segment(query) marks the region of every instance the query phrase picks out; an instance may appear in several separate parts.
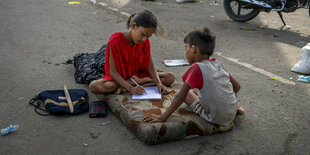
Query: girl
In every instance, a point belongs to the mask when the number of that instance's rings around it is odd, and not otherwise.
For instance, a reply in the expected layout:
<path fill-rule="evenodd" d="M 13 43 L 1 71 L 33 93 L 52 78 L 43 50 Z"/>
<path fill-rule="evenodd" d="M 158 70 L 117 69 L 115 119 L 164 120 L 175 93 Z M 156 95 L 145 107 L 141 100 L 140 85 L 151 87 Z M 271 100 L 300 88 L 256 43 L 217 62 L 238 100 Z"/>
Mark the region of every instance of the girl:
<path fill-rule="evenodd" d="M 157 72 L 151 58 L 149 37 L 151 37 L 155 32 L 155 35 L 162 34 L 162 31 L 157 29 L 157 20 L 154 14 L 151 11 L 145 10 L 143 11 L 132 15 L 128 18 L 126 27 L 128 31 L 114 33 L 110 38 L 106 50 L 105 75 L 102 79 L 95 80 L 88 86 L 92 92 L 96 94 L 109 93 L 114 92 L 118 94 L 122 91 L 126 91 L 126 90 L 132 94 L 141 94 L 145 93 L 143 86 L 148 86 L 157 85 L 159 90 L 163 95 L 169 92 L 166 86 L 173 84 L 174 80 L 173 74 L 166 72 Z"/>

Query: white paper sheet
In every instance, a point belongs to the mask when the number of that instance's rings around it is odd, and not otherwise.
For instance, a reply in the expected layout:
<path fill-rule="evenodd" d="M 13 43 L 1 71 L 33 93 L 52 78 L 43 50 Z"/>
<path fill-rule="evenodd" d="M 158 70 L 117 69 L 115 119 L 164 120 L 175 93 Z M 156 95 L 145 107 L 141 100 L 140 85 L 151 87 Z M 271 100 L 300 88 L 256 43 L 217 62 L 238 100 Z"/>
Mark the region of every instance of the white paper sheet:
<path fill-rule="evenodd" d="M 188 61 L 185 59 L 177 59 L 173 60 L 163 60 L 163 62 L 165 65 L 170 67 L 175 66 L 184 66 L 189 65 Z"/>
<path fill-rule="evenodd" d="M 135 100 L 161 100 L 162 97 L 158 90 L 158 87 L 156 86 L 152 86 L 154 87 L 144 87 L 145 91 L 146 89 L 146 94 L 136 95 L 132 95 L 132 99 Z"/>

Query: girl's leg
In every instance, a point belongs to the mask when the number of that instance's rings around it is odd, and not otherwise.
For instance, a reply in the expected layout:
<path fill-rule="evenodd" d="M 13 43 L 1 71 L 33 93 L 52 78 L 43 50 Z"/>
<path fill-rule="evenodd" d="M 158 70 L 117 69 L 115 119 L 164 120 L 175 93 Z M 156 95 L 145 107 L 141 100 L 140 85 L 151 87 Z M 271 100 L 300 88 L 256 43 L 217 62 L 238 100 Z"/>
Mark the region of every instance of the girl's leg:
<path fill-rule="evenodd" d="M 174 82 L 175 78 L 173 74 L 169 72 L 158 72 L 159 77 L 163 85 L 167 86 L 171 86 Z"/>
<path fill-rule="evenodd" d="M 144 84 L 150 83 L 154 83 L 153 79 L 152 79 L 149 77 L 140 78 L 136 76 L 132 76 L 133 81 L 134 80 L 140 85 L 144 86 Z M 126 80 L 134 86 L 135 85 L 132 81 L 128 80 Z"/>
<path fill-rule="evenodd" d="M 91 91 L 92 92 L 96 94 L 102 94 L 115 92 L 119 86 L 117 83 L 110 81 L 106 79 L 101 78 L 101 79 L 96 80 L 90 83 L 89 86 L 89 87 Z"/>
<path fill-rule="evenodd" d="M 174 82 L 174 75 L 172 73 L 166 72 L 158 72 L 159 77 L 163 85 L 168 86 L 172 85 Z M 135 76 L 131 77 L 139 84 L 143 86 L 152 86 L 156 85 L 153 79 L 149 77 L 141 78 Z"/>
<path fill-rule="evenodd" d="M 135 76 L 132 76 L 133 80 L 135 80 L 138 84 L 143 86 L 143 83 L 146 83 L 152 81 L 150 82 L 154 81 L 152 79 L 148 77 L 144 78 L 139 78 Z M 128 92 L 125 88 L 121 87 L 118 87 L 115 92 L 115 94 L 119 94 Z M 132 79 L 128 79 L 127 82 L 133 86 L 137 86 L 136 85 L 135 83 L 130 80 Z"/>

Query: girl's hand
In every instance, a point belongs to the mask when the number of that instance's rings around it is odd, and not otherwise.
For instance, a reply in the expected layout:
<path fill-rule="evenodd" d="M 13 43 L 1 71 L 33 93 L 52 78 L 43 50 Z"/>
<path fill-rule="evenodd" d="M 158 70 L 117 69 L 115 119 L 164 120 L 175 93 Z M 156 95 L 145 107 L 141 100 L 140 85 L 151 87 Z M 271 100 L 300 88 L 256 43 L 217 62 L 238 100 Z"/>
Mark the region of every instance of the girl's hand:
<path fill-rule="evenodd" d="M 157 85 L 160 93 L 164 95 L 168 94 L 172 91 L 169 89 L 165 86 L 161 84 L 159 84 Z"/>
<path fill-rule="evenodd" d="M 119 87 L 115 92 L 116 95 L 120 95 L 119 94 L 127 92 L 127 90 L 125 88 L 121 87 Z"/>
<path fill-rule="evenodd" d="M 161 115 L 148 114 L 144 117 L 143 121 L 146 122 L 151 122 L 149 123 L 158 122 L 165 122 L 161 119 Z"/>
<path fill-rule="evenodd" d="M 142 94 L 146 93 L 145 89 L 143 89 L 145 88 L 139 85 L 138 86 L 132 87 L 130 91 L 131 94 L 136 95 Z"/>

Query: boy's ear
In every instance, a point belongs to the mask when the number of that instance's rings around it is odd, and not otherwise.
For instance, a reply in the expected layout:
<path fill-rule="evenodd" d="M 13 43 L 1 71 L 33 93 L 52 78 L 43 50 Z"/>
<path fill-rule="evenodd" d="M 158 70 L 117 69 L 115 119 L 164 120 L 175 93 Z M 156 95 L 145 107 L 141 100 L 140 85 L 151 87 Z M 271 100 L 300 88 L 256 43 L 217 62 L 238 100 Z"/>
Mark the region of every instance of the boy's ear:
<path fill-rule="evenodd" d="M 196 46 L 195 46 L 193 44 L 191 48 L 194 54 L 200 51 L 199 50 Z"/>

